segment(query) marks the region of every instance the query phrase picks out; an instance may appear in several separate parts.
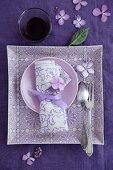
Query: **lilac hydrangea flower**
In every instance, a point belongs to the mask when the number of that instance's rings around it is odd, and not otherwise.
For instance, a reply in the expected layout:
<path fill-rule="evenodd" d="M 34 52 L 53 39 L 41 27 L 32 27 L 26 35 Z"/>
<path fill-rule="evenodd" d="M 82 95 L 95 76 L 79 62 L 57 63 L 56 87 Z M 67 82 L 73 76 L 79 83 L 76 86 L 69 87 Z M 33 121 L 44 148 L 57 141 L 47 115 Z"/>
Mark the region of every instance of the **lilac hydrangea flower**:
<path fill-rule="evenodd" d="M 64 88 L 64 80 L 60 77 L 54 77 L 52 81 L 51 80 L 51 85 L 53 89 L 57 90 L 58 88 L 61 92 Z"/>
<path fill-rule="evenodd" d="M 77 15 L 75 20 L 73 21 L 73 25 L 74 24 L 76 28 L 80 28 L 82 26 L 86 24 L 86 21 L 82 19 L 79 15 Z"/>
<path fill-rule="evenodd" d="M 31 153 L 29 152 L 25 155 L 23 155 L 22 160 L 27 161 L 28 166 L 29 165 L 32 165 L 35 160 L 35 158 L 31 157 Z"/>
<path fill-rule="evenodd" d="M 93 15 L 96 16 L 100 16 L 101 14 L 101 20 L 102 22 L 106 22 L 109 16 L 111 16 L 111 13 L 107 11 L 108 9 L 107 5 L 102 5 L 102 9 L 100 10 L 99 8 L 95 8 L 93 11 Z"/>
<path fill-rule="evenodd" d="M 81 9 L 82 6 L 86 6 L 88 3 L 86 1 L 82 0 L 73 0 L 73 3 L 76 4 L 75 8 L 77 11 Z"/>
<path fill-rule="evenodd" d="M 91 62 L 87 63 L 82 63 L 82 65 L 77 65 L 77 70 L 81 72 L 82 72 L 83 77 L 85 78 L 89 76 L 89 74 L 94 74 L 93 63 Z"/>
<path fill-rule="evenodd" d="M 64 25 L 64 21 L 69 19 L 71 17 L 67 14 L 66 14 L 64 10 L 59 10 L 57 6 L 56 8 L 57 12 L 56 11 L 56 16 L 55 17 L 58 22 L 59 25 Z"/>

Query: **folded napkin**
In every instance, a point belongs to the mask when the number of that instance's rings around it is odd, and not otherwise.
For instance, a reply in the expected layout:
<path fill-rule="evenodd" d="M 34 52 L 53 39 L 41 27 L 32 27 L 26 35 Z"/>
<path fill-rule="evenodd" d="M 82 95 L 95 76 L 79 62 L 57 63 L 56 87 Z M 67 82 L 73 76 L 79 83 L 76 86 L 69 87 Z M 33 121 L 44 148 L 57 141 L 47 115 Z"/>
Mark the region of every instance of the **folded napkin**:
<path fill-rule="evenodd" d="M 36 82 L 36 88 L 41 91 L 45 91 L 44 92 L 50 88 L 51 86 L 51 82 L 53 79 L 53 77 L 61 77 L 64 81 L 64 88 L 71 80 L 69 76 L 61 67 L 62 66 L 57 65 L 54 60 L 45 60 L 43 61 L 37 61 L 35 62 L 35 66 Z"/>
<path fill-rule="evenodd" d="M 38 97 L 40 101 L 40 111 L 39 115 L 40 115 L 41 128 L 41 132 L 46 133 L 44 132 L 55 133 L 59 131 L 68 131 L 67 117 L 66 112 L 67 105 L 66 104 L 62 99 L 61 92 L 65 87 L 71 80 L 68 74 L 57 64 L 56 64 L 54 60 L 46 60 L 44 61 L 36 61 L 35 64 L 36 85 L 36 90 L 33 90 L 33 94 L 38 96 Z"/>

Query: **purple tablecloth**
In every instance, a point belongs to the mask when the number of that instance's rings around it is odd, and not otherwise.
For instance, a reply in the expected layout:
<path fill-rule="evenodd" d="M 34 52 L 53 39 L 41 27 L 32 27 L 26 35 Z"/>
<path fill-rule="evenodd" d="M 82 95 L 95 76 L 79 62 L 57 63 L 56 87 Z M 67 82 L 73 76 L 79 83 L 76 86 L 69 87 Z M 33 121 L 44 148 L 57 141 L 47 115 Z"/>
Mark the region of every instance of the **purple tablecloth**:
<path fill-rule="evenodd" d="M 88 1 L 88 6 L 84 7 L 78 12 L 74 11 L 74 6 L 71 0 L 67 0 L 63 1 L 59 0 L 20 0 L 4 0 L 0 2 L 0 170 L 25 170 L 29 169 L 34 170 L 63 170 L 61 169 L 70 170 L 112 170 L 113 168 L 113 116 L 113 95 L 112 91 L 113 81 L 113 59 L 112 55 L 113 51 L 113 9 L 112 11 L 113 4 L 112 0 L 99 0 Z M 76 30 L 72 24 L 75 14 L 80 14 L 86 21 L 86 27 L 90 27 L 90 33 L 85 45 L 104 44 L 103 68 L 104 80 L 104 97 L 105 119 L 105 146 L 94 146 L 94 155 L 89 159 L 81 149 L 80 145 L 41 145 L 43 152 L 43 156 L 30 167 L 25 164 L 26 163 L 21 161 L 21 156 L 28 151 L 32 151 L 35 146 L 33 145 L 17 145 L 7 146 L 7 122 L 8 88 L 7 58 L 6 49 L 6 44 L 21 45 L 31 45 L 33 44 L 24 41 L 19 34 L 17 21 L 20 14 L 26 9 L 32 7 L 38 7 L 42 8 L 47 11 L 50 15 L 52 20 L 53 28 L 52 32 L 48 39 L 39 44 L 34 45 L 67 45 L 69 40 L 72 35 Z M 101 23 L 100 18 L 92 16 L 92 11 L 95 7 L 100 6 L 105 3 L 108 5 L 112 15 L 106 23 Z M 54 17 L 54 7 L 57 6 L 65 10 L 71 16 L 70 20 L 66 21 L 64 26 L 58 26 L 58 25 Z"/>

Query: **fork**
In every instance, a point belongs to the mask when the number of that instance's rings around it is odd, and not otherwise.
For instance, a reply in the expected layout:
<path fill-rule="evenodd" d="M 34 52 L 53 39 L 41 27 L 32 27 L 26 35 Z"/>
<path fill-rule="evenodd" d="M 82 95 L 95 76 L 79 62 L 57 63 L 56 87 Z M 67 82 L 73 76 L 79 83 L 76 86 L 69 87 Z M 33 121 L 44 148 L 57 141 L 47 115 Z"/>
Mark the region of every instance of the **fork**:
<path fill-rule="evenodd" d="M 87 132 L 88 130 L 87 134 L 88 132 L 87 136 L 88 134 L 88 144 L 85 150 L 87 155 L 90 156 L 93 154 L 93 150 L 92 135 L 92 121 L 91 123 L 92 115 L 92 109 L 94 105 L 94 84 L 92 83 L 88 83 L 87 86 L 88 92 L 89 90 L 89 95 L 88 99 L 85 104 L 86 104 L 86 107 L 88 111 L 88 127 Z"/>

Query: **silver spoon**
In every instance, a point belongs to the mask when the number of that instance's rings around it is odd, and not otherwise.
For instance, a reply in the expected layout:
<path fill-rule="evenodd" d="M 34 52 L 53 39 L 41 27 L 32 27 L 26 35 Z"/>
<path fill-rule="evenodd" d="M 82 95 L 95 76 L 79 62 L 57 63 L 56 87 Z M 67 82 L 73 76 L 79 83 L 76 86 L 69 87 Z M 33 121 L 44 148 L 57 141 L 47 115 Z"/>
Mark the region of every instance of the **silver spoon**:
<path fill-rule="evenodd" d="M 84 82 L 80 82 L 79 85 L 77 97 L 78 103 L 79 101 L 81 105 L 84 111 L 85 111 L 86 106 L 85 105 L 86 100 L 87 101 L 89 96 L 89 92 L 88 92 L 86 84 Z M 88 144 L 88 139 L 85 127 L 84 118 L 84 113 L 83 115 L 83 124 L 82 128 L 81 141 L 81 146 L 83 150 L 85 150 Z"/>

